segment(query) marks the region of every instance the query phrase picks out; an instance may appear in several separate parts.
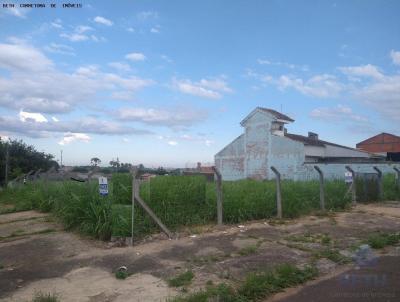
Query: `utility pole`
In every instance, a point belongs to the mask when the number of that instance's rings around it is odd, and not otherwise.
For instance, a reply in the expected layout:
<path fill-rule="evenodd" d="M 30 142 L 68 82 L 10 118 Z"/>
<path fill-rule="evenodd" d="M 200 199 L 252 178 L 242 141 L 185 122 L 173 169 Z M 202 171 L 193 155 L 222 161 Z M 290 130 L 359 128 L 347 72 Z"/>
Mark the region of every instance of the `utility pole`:
<path fill-rule="evenodd" d="M 9 144 L 7 141 L 6 146 L 6 151 L 5 168 L 5 185 L 7 188 L 8 184 L 8 178 L 9 162 Z"/>

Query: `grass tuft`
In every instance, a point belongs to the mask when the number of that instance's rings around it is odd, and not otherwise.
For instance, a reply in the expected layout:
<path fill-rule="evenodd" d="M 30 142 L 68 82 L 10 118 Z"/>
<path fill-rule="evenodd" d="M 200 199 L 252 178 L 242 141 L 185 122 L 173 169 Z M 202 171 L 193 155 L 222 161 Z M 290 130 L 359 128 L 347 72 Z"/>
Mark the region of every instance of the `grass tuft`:
<path fill-rule="evenodd" d="M 59 302 L 60 300 L 58 295 L 54 293 L 45 293 L 38 291 L 40 292 L 35 293 L 34 298 L 33 296 L 32 302 Z"/>
<path fill-rule="evenodd" d="M 311 266 L 307 266 L 303 270 L 289 264 L 284 264 L 271 271 L 252 273 L 247 276 L 243 283 L 234 288 L 223 283 L 216 286 L 209 285 L 205 289 L 186 296 L 177 297 L 172 300 L 174 302 L 202 302 L 215 301 L 238 302 L 245 302 L 258 301 L 266 298 L 272 294 L 281 291 L 285 288 L 301 284 L 316 277 L 318 273 L 315 267 Z"/>
<path fill-rule="evenodd" d="M 395 245 L 400 242 L 400 233 L 378 233 L 376 234 L 370 235 L 367 240 L 367 242 L 372 248 L 376 249 L 380 249 L 390 245 Z"/>
<path fill-rule="evenodd" d="M 178 287 L 185 286 L 189 285 L 194 277 L 194 273 L 190 270 L 187 271 L 173 278 L 168 280 L 168 285 L 171 287 Z"/>

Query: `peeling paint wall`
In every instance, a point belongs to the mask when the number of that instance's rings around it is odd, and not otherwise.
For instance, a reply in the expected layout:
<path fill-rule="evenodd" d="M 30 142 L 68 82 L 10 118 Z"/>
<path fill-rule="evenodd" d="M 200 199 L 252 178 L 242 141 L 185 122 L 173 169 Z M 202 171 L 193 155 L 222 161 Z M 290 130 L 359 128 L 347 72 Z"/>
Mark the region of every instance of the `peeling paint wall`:
<path fill-rule="evenodd" d="M 271 172 L 270 167 L 273 166 L 279 171 L 280 171 L 282 179 L 296 179 L 297 175 L 297 171 L 301 168 L 304 162 L 305 157 L 305 153 L 304 144 L 300 142 L 294 141 L 288 138 L 279 136 L 271 135 L 271 152 L 270 156 L 268 160 L 268 168 Z M 269 180 L 276 177 L 270 174 Z"/>
<path fill-rule="evenodd" d="M 221 172 L 223 180 L 237 180 L 245 178 L 244 159 L 245 161 L 244 133 L 221 151 L 215 155 L 215 164 L 219 171 Z"/>
<path fill-rule="evenodd" d="M 268 168 L 267 161 L 269 154 L 269 144 L 271 133 L 271 128 L 272 118 L 270 118 L 263 113 L 257 112 L 251 118 L 247 120 L 244 126 L 245 128 L 245 174 L 247 178 L 258 179 L 266 179 L 269 173 Z"/>

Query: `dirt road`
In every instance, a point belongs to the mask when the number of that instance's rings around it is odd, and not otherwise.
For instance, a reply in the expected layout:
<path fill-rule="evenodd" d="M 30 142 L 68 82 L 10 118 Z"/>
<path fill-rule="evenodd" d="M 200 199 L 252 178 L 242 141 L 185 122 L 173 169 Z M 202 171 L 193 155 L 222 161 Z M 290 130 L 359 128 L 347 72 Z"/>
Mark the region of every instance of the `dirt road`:
<path fill-rule="evenodd" d="M 109 301 L 165 301 L 166 298 L 182 294 L 180 289 L 168 287 L 166 280 L 188 269 L 192 270 L 195 276 L 192 284 L 185 288 L 189 291 L 196 291 L 208 282 L 233 284 L 243 279 L 248 272 L 271 268 L 281 263 L 306 264 L 315 258 L 315 250 L 338 249 L 344 255 L 350 255 L 358 245 L 373 232 L 381 231 L 392 232 L 400 230 L 400 208 L 398 203 L 393 204 L 360 206 L 348 212 L 344 212 L 322 217 L 310 216 L 281 223 L 273 220 L 259 221 L 241 225 L 226 226 L 221 229 L 210 227 L 194 228 L 188 231 L 193 234 L 180 234 L 180 239 L 170 240 L 161 238 L 149 240 L 133 247 L 110 247 L 108 243 L 86 239 L 76 234 L 65 231 L 47 215 L 31 211 L 0 215 L 0 301 L 30 301 L 35 291 L 58 293 L 62 301 L 88 301 L 92 302 Z M 334 278 L 323 281 L 319 286 L 307 285 L 301 290 L 291 290 L 270 299 L 288 301 L 310 301 L 323 294 L 325 300 L 330 288 L 343 289 L 345 285 L 338 285 Z M 394 258 L 380 258 L 376 271 L 385 270 L 388 284 L 399 277 L 391 272 L 397 269 Z M 343 266 L 324 257 L 320 257 L 315 261 L 322 275 L 339 269 L 343 271 Z M 114 273 L 122 265 L 127 266 L 130 276 L 124 280 L 116 279 Z M 348 291 L 349 296 L 359 294 L 365 289 L 361 286 Z M 332 296 L 330 301 L 360 301 Z M 392 301 L 399 301 L 399 292 L 392 292 L 398 299 Z M 396 250 L 385 250 L 393 254 Z M 317 292 L 320 287 L 326 290 Z M 347 268 L 354 269 L 354 265 Z"/>

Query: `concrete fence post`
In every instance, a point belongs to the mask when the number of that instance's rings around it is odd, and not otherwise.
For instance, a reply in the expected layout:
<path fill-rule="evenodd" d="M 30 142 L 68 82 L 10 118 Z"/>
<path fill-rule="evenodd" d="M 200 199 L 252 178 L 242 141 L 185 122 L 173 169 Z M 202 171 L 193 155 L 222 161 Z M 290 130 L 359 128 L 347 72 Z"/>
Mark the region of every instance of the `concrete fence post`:
<path fill-rule="evenodd" d="M 276 194 L 277 202 L 277 217 L 278 219 L 282 219 L 282 209 L 281 190 L 281 175 L 279 171 L 273 166 L 271 166 L 271 169 L 274 173 L 276 177 L 276 188 L 277 196 Z"/>
<path fill-rule="evenodd" d="M 374 166 L 373 169 L 377 172 L 378 178 L 378 195 L 379 200 L 383 200 L 383 176 L 382 172 L 378 167 Z"/>
<path fill-rule="evenodd" d="M 136 182 L 137 169 L 136 168 L 132 168 L 131 170 L 132 180 L 132 189 L 131 200 L 132 204 L 131 215 L 131 244 L 133 247 L 134 239 L 134 222 L 135 200 Z"/>
<path fill-rule="evenodd" d="M 318 166 L 314 166 L 314 169 L 318 172 L 319 176 L 320 184 L 320 209 L 323 211 L 325 211 L 325 199 L 324 182 L 324 176 L 322 171 Z"/>
<path fill-rule="evenodd" d="M 213 170 L 215 175 L 216 184 L 217 202 L 217 222 L 220 227 L 223 223 L 223 199 L 222 180 L 222 176 L 221 174 L 215 166 L 213 166 Z"/>
<path fill-rule="evenodd" d="M 357 203 L 356 194 L 356 174 L 354 170 L 349 166 L 344 167 L 351 173 L 352 173 L 352 182 L 351 186 L 352 194 L 352 204 L 354 207 Z"/>
<path fill-rule="evenodd" d="M 397 185 L 400 190 L 400 169 L 396 167 L 392 168 L 395 170 L 397 175 L 397 179 L 396 182 L 397 180 Z"/>

